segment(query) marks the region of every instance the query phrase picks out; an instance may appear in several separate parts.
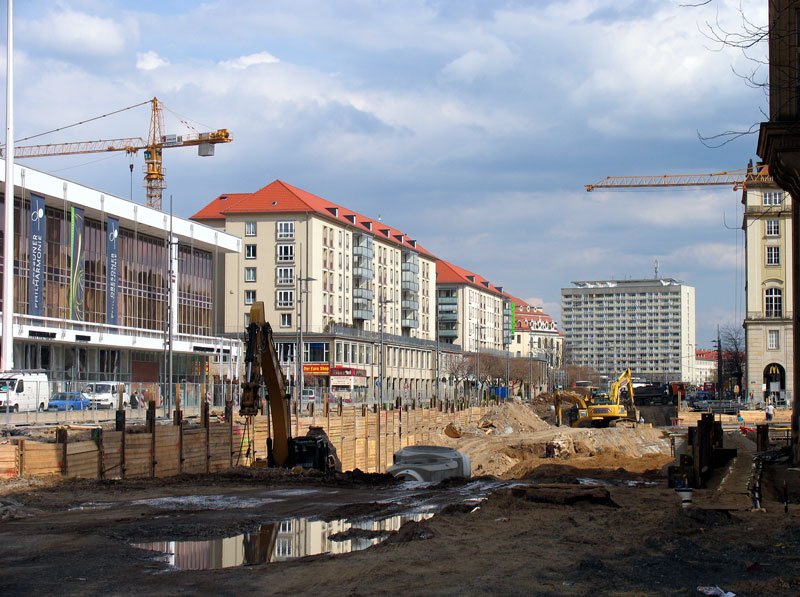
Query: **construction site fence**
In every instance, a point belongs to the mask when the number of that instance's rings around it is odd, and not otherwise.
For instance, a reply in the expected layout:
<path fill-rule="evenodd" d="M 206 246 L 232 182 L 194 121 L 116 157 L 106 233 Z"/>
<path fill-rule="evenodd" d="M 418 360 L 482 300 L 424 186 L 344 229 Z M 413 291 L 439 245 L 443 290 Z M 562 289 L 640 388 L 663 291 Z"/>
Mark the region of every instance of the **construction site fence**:
<path fill-rule="evenodd" d="M 57 475 L 67 478 L 110 479 L 160 478 L 183 474 L 217 473 L 239 466 L 267 464 L 267 440 L 271 434 L 268 416 L 263 415 L 226 421 L 207 409 L 197 422 L 176 416 L 173 424 L 157 424 L 154 403 L 143 425 L 122 425 L 122 430 L 104 429 L 98 426 L 91 429 L 91 438 L 87 439 L 87 425 L 80 429 L 56 428 L 54 442 L 38 441 L 26 438 L 8 437 L 0 441 L 0 477 L 5 478 Z M 356 406 L 337 408 L 292 418 L 293 436 L 304 436 L 311 427 L 320 427 L 326 432 L 344 471 L 359 469 L 366 472 L 384 472 L 392 463 L 394 453 L 403 447 L 431 443 L 433 435 L 451 423 L 462 428 L 475 424 L 486 413 L 486 407 L 466 407 L 462 409 L 441 405 L 437 408 L 411 408 L 379 410 Z"/>

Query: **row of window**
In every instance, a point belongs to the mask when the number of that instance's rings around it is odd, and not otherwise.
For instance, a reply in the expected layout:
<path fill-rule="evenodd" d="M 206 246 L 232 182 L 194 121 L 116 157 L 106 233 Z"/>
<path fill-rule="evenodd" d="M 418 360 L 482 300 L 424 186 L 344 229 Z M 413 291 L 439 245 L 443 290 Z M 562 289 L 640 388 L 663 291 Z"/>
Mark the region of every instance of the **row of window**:
<path fill-rule="evenodd" d="M 276 245 L 277 261 L 280 262 L 294 262 L 294 244 L 284 243 L 280 243 Z M 257 244 L 245 244 L 244 247 L 245 259 L 252 260 L 257 258 Z"/>
<path fill-rule="evenodd" d="M 295 235 L 295 223 L 292 221 L 280 221 L 276 223 L 276 235 L 278 239 L 293 239 Z M 257 221 L 247 221 L 245 224 L 245 237 L 253 237 L 257 236 Z"/>

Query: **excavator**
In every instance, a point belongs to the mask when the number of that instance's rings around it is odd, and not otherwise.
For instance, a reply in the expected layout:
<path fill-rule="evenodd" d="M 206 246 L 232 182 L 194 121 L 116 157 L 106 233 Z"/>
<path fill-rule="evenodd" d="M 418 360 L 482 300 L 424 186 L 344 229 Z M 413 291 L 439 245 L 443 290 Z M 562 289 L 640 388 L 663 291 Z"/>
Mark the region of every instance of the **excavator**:
<path fill-rule="evenodd" d="M 631 370 L 627 368 L 612 385 L 608 395 L 596 394 L 585 396 L 571 392 L 560 391 L 556 393 L 556 405 L 558 421 L 562 421 L 564 413 L 563 406 L 564 402 L 573 404 L 566 412 L 569 425 L 573 427 L 605 427 L 614 426 L 623 421 L 638 421 L 638 411 L 635 406 Z"/>
<path fill-rule="evenodd" d="M 249 419 L 262 412 L 263 400 L 268 402 L 272 433 L 267 443 L 268 466 L 310 469 L 332 472 L 341 468 L 333 447 L 322 429 L 312 428 L 306 436 L 291 438 L 289 400 L 285 380 L 274 344 L 272 328 L 265 320 L 264 302 L 258 301 L 253 304 L 250 311 L 250 322 L 246 329 L 245 370 L 239 414 Z M 262 398 L 261 387 L 266 386 L 266 396 Z"/>

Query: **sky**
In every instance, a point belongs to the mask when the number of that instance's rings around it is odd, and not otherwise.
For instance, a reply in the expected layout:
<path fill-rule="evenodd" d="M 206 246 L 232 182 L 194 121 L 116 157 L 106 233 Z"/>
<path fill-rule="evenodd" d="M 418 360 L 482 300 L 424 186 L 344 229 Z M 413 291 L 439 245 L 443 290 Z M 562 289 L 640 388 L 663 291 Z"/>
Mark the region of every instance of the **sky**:
<path fill-rule="evenodd" d="M 746 53 L 714 43 L 708 29 L 740 31 L 743 16 L 756 24 L 766 22 L 765 0 L 722 1 L 691 7 L 691 0 L 315 0 L 124 1 L 120 0 L 27 0 L 14 2 L 14 135 L 20 145 L 148 135 L 149 107 L 145 105 L 26 142 L 22 139 L 158 98 L 166 105 L 164 132 L 179 134 L 229 128 L 235 141 L 217 146 L 214 158 L 199 158 L 193 148 L 165 149 L 165 207 L 172 195 L 175 216 L 189 217 L 221 193 L 251 192 L 279 179 L 399 228 L 438 257 L 483 275 L 494 284 L 560 318 L 560 290 L 575 281 L 672 277 L 696 288 L 697 346 L 710 348 L 718 325 L 739 325 L 745 315 L 741 194 L 724 187 L 586 193 L 583 186 L 609 175 L 703 173 L 742 168 L 755 156 L 757 133 L 738 137 L 719 147 L 707 147 L 698 136 L 745 130 L 766 119 L 767 95 L 743 80 L 767 56 L 765 46 Z M 141 152 L 132 159 L 123 153 L 30 159 L 19 163 L 144 204 L 144 200 Z"/>

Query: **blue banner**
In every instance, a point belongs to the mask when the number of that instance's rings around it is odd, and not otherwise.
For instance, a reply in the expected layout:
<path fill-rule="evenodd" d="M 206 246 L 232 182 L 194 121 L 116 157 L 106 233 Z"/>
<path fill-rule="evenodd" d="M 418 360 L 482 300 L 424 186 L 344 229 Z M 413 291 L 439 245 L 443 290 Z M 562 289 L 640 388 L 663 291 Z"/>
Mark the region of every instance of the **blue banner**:
<path fill-rule="evenodd" d="M 106 323 L 112 325 L 117 325 L 118 321 L 118 265 L 119 243 L 119 222 L 117 218 L 107 217 L 107 256 L 106 279 L 107 283 L 106 304 Z"/>
<path fill-rule="evenodd" d="M 85 260 L 84 255 L 84 209 L 72 206 L 71 211 L 71 226 L 70 230 L 71 262 L 70 293 L 70 319 L 84 321 Z"/>
<path fill-rule="evenodd" d="M 28 315 L 43 316 L 43 297 L 45 246 L 46 225 L 45 208 L 45 200 L 43 196 L 31 193 L 30 200 L 30 228 L 28 254 L 29 267 L 28 272 Z"/>

